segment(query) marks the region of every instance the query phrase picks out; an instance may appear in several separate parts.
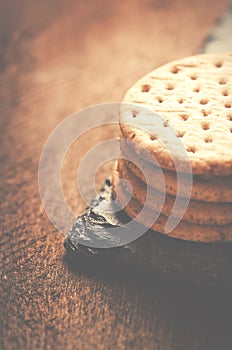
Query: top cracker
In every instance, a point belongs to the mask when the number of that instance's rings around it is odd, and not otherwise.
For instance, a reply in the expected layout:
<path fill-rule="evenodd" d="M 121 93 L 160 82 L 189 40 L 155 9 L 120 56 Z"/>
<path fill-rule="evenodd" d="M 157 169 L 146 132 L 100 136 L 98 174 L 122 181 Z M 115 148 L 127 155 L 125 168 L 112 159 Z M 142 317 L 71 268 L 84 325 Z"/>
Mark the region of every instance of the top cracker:
<path fill-rule="evenodd" d="M 124 98 L 123 104 L 132 104 L 127 108 L 122 107 L 120 115 L 120 125 L 123 137 L 133 142 L 134 148 L 138 155 L 147 157 L 145 153 L 154 155 L 161 167 L 175 171 L 175 166 L 172 158 L 176 145 L 176 139 L 181 140 L 187 155 L 194 174 L 221 175 L 232 175 L 232 57 L 232 53 L 225 53 L 221 54 L 205 54 L 193 56 L 172 62 L 160 67 L 149 73 L 141 79 L 129 89 Z M 167 126 L 175 133 L 175 139 L 166 142 L 162 135 L 166 134 Z M 158 113 L 162 121 L 162 126 L 158 125 L 153 112 Z M 186 172 L 186 157 L 182 165 L 180 156 L 181 171 Z"/>

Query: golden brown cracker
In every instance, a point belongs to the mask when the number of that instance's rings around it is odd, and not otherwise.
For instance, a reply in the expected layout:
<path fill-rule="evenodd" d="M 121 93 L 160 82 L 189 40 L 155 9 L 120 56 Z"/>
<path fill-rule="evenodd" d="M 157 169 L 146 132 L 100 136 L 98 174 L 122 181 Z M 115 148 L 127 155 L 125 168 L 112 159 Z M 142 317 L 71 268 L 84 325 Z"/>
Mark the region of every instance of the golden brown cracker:
<path fill-rule="evenodd" d="M 148 208 L 143 206 L 133 197 L 128 204 L 128 197 L 127 193 L 123 187 L 118 186 L 116 193 L 117 193 L 117 202 L 130 217 L 137 220 L 139 218 L 142 225 L 157 232 L 176 238 L 185 240 L 203 242 L 223 242 L 223 241 L 227 242 L 232 241 L 232 225 L 218 226 L 199 225 L 193 223 L 189 223 L 183 220 L 169 233 L 165 233 L 165 226 L 168 218 L 161 214 L 154 224 L 150 225 L 150 218 L 154 217 L 154 212 Z M 115 185 L 117 182 L 117 171 L 113 171 L 113 179 Z M 144 214 L 142 218 L 137 215 L 144 209 Z"/>
<path fill-rule="evenodd" d="M 188 171 L 187 161 L 180 153 L 180 146 L 176 141 L 177 137 L 181 140 L 186 151 L 194 174 L 222 175 L 223 176 L 232 175 L 232 81 L 232 54 L 227 52 L 222 54 L 203 54 L 189 57 L 169 63 L 149 73 L 132 86 L 126 94 L 123 103 L 130 103 L 135 105 L 128 109 L 122 106 L 120 118 L 120 125 L 123 136 L 134 143 L 136 151 L 139 156 L 143 155 L 144 150 L 151 152 L 158 160 L 161 167 L 172 171 L 176 168 L 172 157 L 175 153 L 179 158 L 181 171 Z M 176 133 L 176 138 L 170 139 L 165 130 L 169 126 Z M 154 111 L 161 116 L 163 125 L 157 127 L 157 118 L 151 115 Z M 142 129 L 149 128 L 150 132 Z M 143 106 L 146 110 L 141 112 Z M 160 142 L 162 139 L 165 145 Z M 147 108 L 152 112 L 147 112 Z"/>
<path fill-rule="evenodd" d="M 162 169 L 162 175 L 157 167 L 147 161 L 143 158 L 137 156 L 130 147 L 124 145 L 122 152 L 122 156 L 125 160 L 126 166 L 138 177 L 145 183 L 150 180 L 148 184 L 158 190 L 162 187 L 162 180 L 161 176 L 163 176 L 166 184 L 166 192 L 174 197 L 177 192 L 178 183 L 176 173 L 173 171 Z M 197 200 L 209 202 L 225 203 L 232 203 L 232 176 L 213 176 L 193 175 L 191 198 Z M 182 174 L 180 186 L 185 189 L 188 185 L 188 177 Z M 145 178 L 145 174 L 147 174 L 147 178 Z"/>

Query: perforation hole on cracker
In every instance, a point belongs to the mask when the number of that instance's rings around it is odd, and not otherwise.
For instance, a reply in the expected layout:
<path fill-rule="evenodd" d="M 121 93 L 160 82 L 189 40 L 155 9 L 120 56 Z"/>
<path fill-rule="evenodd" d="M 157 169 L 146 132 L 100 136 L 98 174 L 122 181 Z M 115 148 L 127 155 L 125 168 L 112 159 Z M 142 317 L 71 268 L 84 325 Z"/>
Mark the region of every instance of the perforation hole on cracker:
<path fill-rule="evenodd" d="M 162 97 L 161 96 L 159 96 L 157 97 L 156 98 L 159 103 L 162 103 L 164 101 Z"/>
<path fill-rule="evenodd" d="M 210 128 L 210 124 L 207 122 L 202 122 L 201 125 L 202 129 L 205 130 L 209 130 Z"/>
<path fill-rule="evenodd" d="M 144 84 L 143 86 L 142 84 L 141 91 L 144 92 L 149 92 L 151 87 L 149 84 Z"/>
<path fill-rule="evenodd" d="M 183 114 L 180 114 L 180 118 L 184 121 L 187 121 L 189 117 L 189 115 L 185 113 L 181 113 Z"/>
<path fill-rule="evenodd" d="M 223 66 L 223 62 L 222 61 L 218 61 L 216 62 L 215 63 L 215 67 L 220 68 Z"/>
<path fill-rule="evenodd" d="M 200 92 L 200 88 L 201 87 L 197 86 L 193 89 L 193 92 L 197 92 L 196 93 Z"/>
<path fill-rule="evenodd" d="M 213 139 L 212 138 L 208 136 L 209 137 L 207 137 L 204 139 L 205 143 L 212 143 L 213 141 Z"/>
<path fill-rule="evenodd" d="M 197 80 L 198 79 L 198 75 L 196 73 L 192 73 L 194 74 L 191 74 L 190 78 L 192 79 L 190 80 Z"/>
<path fill-rule="evenodd" d="M 176 74 L 179 72 L 179 68 L 177 66 L 173 66 L 171 70 L 171 73 Z"/>
<path fill-rule="evenodd" d="M 132 116 L 133 118 L 137 117 L 138 113 L 138 111 L 136 110 L 132 110 Z"/>
<path fill-rule="evenodd" d="M 209 101 L 207 98 L 203 98 L 200 100 L 200 104 L 204 105 L 208 103 Z"/>
<path fill-rule="evenodd" d="M 197 150 L 195 146 L 190 146 L 187 148 L 187 152 L 192 153 L 196 153 Z"/>
<path fill-rule="evenodd" d="M 169 90 L 173 90 L 175 88 L 174 84 L 170 83 L 168 83 L 166 89 Z"/>
<path fill-rule="evenodd" d="M 222 92 L 223 97 L 224 96 L 228 96 L 229 94 L 227 89 L 223 89 Z"/>
<path fill-rule="evenodd" d="M 209 115 L 210 115 L 211 111 L 207 110 L 203 110 L 201 111 L 203 116 L 206 117 Z"/>
<path fill-rule="evenodd" d="M 177 136 L 181 138 L 184 137 L 184 136 L 186 132 L 184 131 L 177 131 Z"/>
<path fill-rule="evenodd" d="M 221 77 L 219 80 L 219 84 L 222 85 L 226 84 L 228 81 L 227 77 Z"/>
<path fill-rule="evenodd" d="M 225 108 L 231 108 L 231 102 L 229 101 L 227 101 L 224 105 Z"/>

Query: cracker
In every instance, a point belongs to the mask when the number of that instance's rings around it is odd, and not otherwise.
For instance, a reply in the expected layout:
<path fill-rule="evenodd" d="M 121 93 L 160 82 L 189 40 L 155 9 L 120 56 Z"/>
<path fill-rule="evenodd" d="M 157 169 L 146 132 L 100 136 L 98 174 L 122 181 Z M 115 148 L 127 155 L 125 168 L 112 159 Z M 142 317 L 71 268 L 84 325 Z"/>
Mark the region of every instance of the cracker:
<path fill-rule="evenodd" d="M 123 179 L 128 181 L 121 184 L 122 188 L 127 192 L 129 192 L 129 183 L 132 187 L 133 191 L 133 197 L 143 205 L 145 205 L 147 193 L 147 188 L 150 192 L 151 196 L 148 197 L 147 205 L 153 212 L 160 212 L 167 217 L 170 216 L 176 197 L 166 194 L 164 205 L 162 202 L 162 193 L 148 186 L 148 187 L 126 167 L 124 160 L 119 159 L 116 168 L 113 182 L 115 187 L 115 178 L 119 180 Z M 203 225 L 224 225 L 232 223 L 232 204 L 227 204 L 209 203 L 190 199 L 188 207 L 183 217 L 183 220 Z M 177 212 L 177 217 L 182 216 L 181 205 L 181 200 L 179 197 L 180 209 L 180 216 Z"/>
<path fill-rule="evenodd" d="M 154 217 L 154 212 L 148 208 L 144 206 L 144 214 L 142 218 L 140 216 L 140 223 L 149 229 L 176 238 L 190 241 L 207 242 L 232 242 L 232 225 L 218 226 L 199 225 L 197 224 L 189 223 L 183 220 L 172 231 L 168 233 L 164 233 L 165 227 L 168 218 L 161 214 L 154 224 L 150 228 L 150 218 Z M 130 217 L 134 219 L 138 219 L 138 215 L 143 208 L 139 201 L 134 198 L 128 203 L 128 196 L 126 191 L 120 186 L 117 189 L 117 196 L 116 201 Z M 113 181 L 117 183 L 116 177 L 118 172 L 114 171 L 113 174 Z"/>
<path fill-rule="evenodd" d="M 138 155 L 143 156 L 145 149 L 152 153 L 159 162 L 162 168 L 174 171 L 175 165 L 172 158 L 172 154 L 177 154 L 179 158 L 181 171 L 186 172 L 188 168 L 186 160 L 181 158 L 178 153 L 180 148 L 175 144 L 175 140 L 166 140 L 169 144 L 169 150 L 159 142 L 165 134 L 165 127 L 170 126 L 175 132 L 177 137 L 181 140 L 186 151 L 194 174 L 219 175 L 223 176 L 232 175 L 232 83 L 232 53 L 206 54 L 189 57 L 169 63 L 151 72 L 145 76 L 129 89 L 122 102 L 134 104 L 129 110 L 122 108 L 120 118 L 120 124 L 122 135 L 133 142 Z M 141 106 L 158 113 L 163 118 L 163 124 L 157 132 L 157 119 L 153 116 L 140 111 Z M 148 125 L 151 132 L 140 129 Z"/>
<path fill-rule="evenodd" d="M 213 176 L 207 177 L 199 175 L 193 175 L 193 180 L 191 196 L 192 199 L 210 202 L 225 203 L 223 202 L 232 203 L 232 176 Z M 129 146 L 125 147 L 125 144 L 123 149 L 122 147 L 122 157 L 125 158 L 125 163 L 128 168 L 138 177 L 145 183 L 151 179 L 150 183 L 148 184 L 158 190 L 162 187 L 162 179 L 160 178 L 160 174 L 156 166 L 152 165 L 144 159 L 140 157 L 136 157 L 133 151 Z M 177 178 L 175 172 L 162 169 L 162 172 L 165 180 L 166 188 L 166 192 L 171 195 L 175 196 L 177 191 Z M 187 179 L 183 174 L 182 179 L 180 186 L 185 189 L 188 185 Z M 146 180 L 144 174 L 148 175 Z M 140 167 L 136 166 L 137 163 Z"/>

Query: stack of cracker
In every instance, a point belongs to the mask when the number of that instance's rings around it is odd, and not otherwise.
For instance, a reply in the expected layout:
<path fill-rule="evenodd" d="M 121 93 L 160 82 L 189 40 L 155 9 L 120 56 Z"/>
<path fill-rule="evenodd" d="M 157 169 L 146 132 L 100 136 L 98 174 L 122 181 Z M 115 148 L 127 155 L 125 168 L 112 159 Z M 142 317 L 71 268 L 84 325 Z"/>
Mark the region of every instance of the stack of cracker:
<path fill-rule="evenodd" d="M 157 127 L 157 121 L 149 111 L 145 117 L 146 112 L 141 113 L 141 107 L 161 115 L 163 131 L 168 127 L 172 129 L 186 152 L 193 179 L 189 203 L 178 224 L 168 235 L 187 240 L 207 242 L 224 241 L 232 241 L 232 100 L 232 53 L 223 54 L 205 54 L 193 56 L 169 63 L 153 71 L 145 76 L 129 89 L 125 96 L 123 103 L 132 104 L 124 112 L 123 108 L 120 115 L 121 143 L 121 158 L 117 160 L 113 174 L 112 183 L 117 202 L 131 218 L 136 219 L 142 208 L 145 212 L 141 224 L 159 233 L 164 233 L 166 224 L 176 199 L 178 185 L 183 188 L 188 185 L 185 183 L 186 161 L 179 162 L 179 168 L 182 172 L 181 183 L 178 184 L 175 163 L 169 149 L 161 141 L 162 128 Z M 164 192 L 161 182 L 159 167 L 161 168 L 166 187 Z M 150 219 L 157 212 L 161 213 L 158 218 L 151 226 Z M 133 188 L 132 196 L 128 203 L 129 185 Z M 165 201 L 160 209 L 160 198 L 165 195 Z M 148 188 L 151 195 L 146 202 L 146 196 Z M 149 174 L 147 178 L 144 173 Z M 156 162 L 151 161 L 156 158 Z"/>

